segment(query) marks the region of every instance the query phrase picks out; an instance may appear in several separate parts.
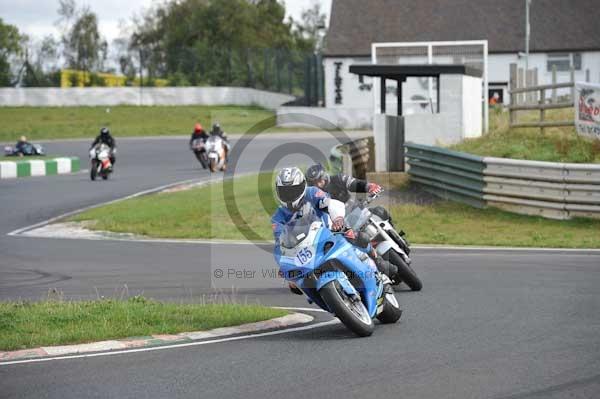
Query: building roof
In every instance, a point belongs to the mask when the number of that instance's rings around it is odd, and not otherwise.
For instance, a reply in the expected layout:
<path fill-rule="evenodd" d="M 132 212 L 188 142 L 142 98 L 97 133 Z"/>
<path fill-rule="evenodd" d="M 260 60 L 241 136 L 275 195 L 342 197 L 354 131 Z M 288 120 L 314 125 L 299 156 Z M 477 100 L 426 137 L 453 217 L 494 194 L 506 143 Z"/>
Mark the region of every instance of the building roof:
<path fill-rule="evenodd" d="M 408 65 L 386 64 L 359 64 L 350 66 L 349 71 L 355 74 L 374 77 L 380 77 L 398 80 L 402 80 L 408 77 L 436 77 L 445 74 L 458 74 L 479 77 L 482 75 L 480 70 L 463 65 L 447 65 L 441 64 L 429 65 Z"/>
<path fill-rule="evenodd" d="M 525 50 L 525 1 L 521 0 L 333 0 L 329 30 L 324 54 L 328 56 L 369 56 L 372 42 L 401 42 L 467 40 L 488 40 L 489 53 L 512 53 Z M 600 5 L 598 1 L 584 0 L 532 0 L 530 11 L 531 34 L 530 41 L 530 52 L 589 50 L 600 50 Z"/>

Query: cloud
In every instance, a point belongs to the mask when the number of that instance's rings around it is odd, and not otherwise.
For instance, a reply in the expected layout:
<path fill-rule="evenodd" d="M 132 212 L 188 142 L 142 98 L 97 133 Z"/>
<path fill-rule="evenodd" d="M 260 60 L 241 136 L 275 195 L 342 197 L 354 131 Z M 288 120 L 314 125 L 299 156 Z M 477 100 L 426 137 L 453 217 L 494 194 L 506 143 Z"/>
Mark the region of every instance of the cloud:
<path fill-rule="evenodd" d="M 58 0 L 0 0 L 0 15 L 5 23 L 16 25 L 20 31 L 38 39 L 50 34 L 58 37 L 60 33 L 55 24 L 58 19 Z M 77 5 L 82 6 L 89 6 L 98 16 L 101 34 L 110 42 L 119 36 L 120 30 L 120 20 L 130 21 L 134 15 L 140 15 L 142 11 L 162 2 L 161 0 L 78 0 Z M 300 17 L 302 10 L 308 8 L 316 1 L 320 2 L 324 11 L 329 14 L 332 0 L 285 0 L 287 15 L 292 15 L 297 21 Z"/>

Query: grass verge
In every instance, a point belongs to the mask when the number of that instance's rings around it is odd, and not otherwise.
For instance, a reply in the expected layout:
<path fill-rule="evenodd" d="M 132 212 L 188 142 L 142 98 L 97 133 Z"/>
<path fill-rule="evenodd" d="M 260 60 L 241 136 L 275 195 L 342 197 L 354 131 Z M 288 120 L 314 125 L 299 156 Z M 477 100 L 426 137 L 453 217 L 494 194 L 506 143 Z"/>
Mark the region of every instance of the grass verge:
<path fill-rule="evenodd" d="M 287 311 L 255 305 L 217 304 L 173 304 L 157 302 L 137 296 L 126 301 L 104 300 L 76 302 L 68 301 L 18 302 L 0 302 L 0 350 L 16 350 L 44 346 L 73 344 L 123 338 L 196 331 L 238 325 L 265 320 L 286 315 Z"/>
<path fill-rule="evenodd" d="M 44 139 L 83 138 L 93 138 L 102 126 L 108 126 L 116 137 L 137 136 L 184 135 L 190 134 L 195 122 L 201 122 L 205 128 L 210 128 L 212 122 L 218 120 L 227 133 L 243 133 L 257 123 L 267 118 L 274 116 L 274 112 L 258 107 L 222 106 L 115 106 L 111 107 L 0 107 L 0 142 L 14 142 L 20 135 L 25 135 L 33 142 Z"/>
<path fill-rule="evenodd" d="M 272 178 L 270 173 L 247 176 L 185 191 L 144 196 L 116 203 L 90 210 L 72 217 L 69 221 L 88 221 L 90 229 L 135 234 L 159 238 L 194 239 L 198 238 L 209 239 L 244 239 L 243 232 L 257 231 L 256 240 L 271 240 L 270 214 L 275 210 L 276 206 L 271 185 Z M 240 213 L 230 216 L 227 206 L 233 204 L 234 198 Z M 233 196 L 224 194 L 224 188 L 233 189 Z M 260 199 L 265 199 L 264 206 Z"/>
<path fill-rule="evenodd" d="M 516 129 L 509 129 L 509 112 L 503 112 L 501 108 L 496 108 L 490 111 L 490 132 L 478 138 L 468 139 L 450 147 L 455 150 L 485 156 L 555 162 L 580 163 L 600 163 L 600 140 L 594 140 L 583 137 L 577 134 L 574 127 L 566 128 L 547 128 L 543 135 L 538 128 Z M 571 109 L 547 111 L 547 120 L 574 120 L 574 111 Z M 539 113 L 522 111 L 518 121 L 533 121 L 539 119 Z"/>
<path fill-rule="evenodd" d="M 260 179 L 255 175 L 237 179 L 233 187 L 236 202 L 240 211 L 233 218 L 228 215 L 222 183 L 182 192 L 159 194 L 133 199 L 99 208 L 74 216 L 71 221 L 92 221 L 91 228 L 97 230 L 132 233 L 159 238 L 214 239 L 245 239 L 251 230 L 256 233 L 256 240 L 272 240 L 270 217 L 276 206 L 271 186 L 271 174 L 263 174 Z M 397 226 L 406 231 L 411 242 L 423 244 L 580 248 L 600 248 L 600 220 L 580 219 L 560 221 L 531 216 L 513 214 L 496 209 L 478 209 L 451 202 L 439 202 L 432 205 L 405 204 L 392 206 L 391 211 Z"/>
<path fill-rule="evenodd" d="M 411 242 L 423 244 L 493 246 L 560 248 L 600 248 L 600 220 L 585 219 L 581 218 L 563 221 L 546 219 L 541 217 L 514 214 L 493 208 L 479 209 L 458 203 L 442 201 L 433 205 L 420 205 L 406 204 L 392 206 L 391 211 L 395 224 L 406 231 Z"/>

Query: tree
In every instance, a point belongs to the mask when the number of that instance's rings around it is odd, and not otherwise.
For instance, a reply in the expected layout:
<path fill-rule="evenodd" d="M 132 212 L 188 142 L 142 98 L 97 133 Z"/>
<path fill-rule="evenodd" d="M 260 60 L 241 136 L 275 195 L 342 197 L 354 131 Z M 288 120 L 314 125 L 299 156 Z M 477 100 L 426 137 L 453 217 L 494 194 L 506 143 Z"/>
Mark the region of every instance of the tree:
<path fill-rule="evenodd" d="M 88 72 L 101 70 L 106 58 L 108 47 L 107 43 L 101 36 L 98 29 L 98 20 L 96 14 L 91 11 L 88 7 L 78 8 L 76 6 L 74 0 L 60 0 L 58 12 L 61 18 L 59 20 L 63 27 L 62 41 L 64 54 L 67 64 L 71 68 Z"/>
<path fill-rule="evenodd" d="M 11 69 L 11 64 L 13 64 L 16 58 L 22 54 L 22 47 L 21 47 L 23 36 L 19 34 L 17 27 L 4 23 L 1 17 L 0 20 L 0 86 L 11 86 L 14 82 L 14 75 Z"/>
<path fill-rule="evenodd" d="M 296 32 L 299 36 L 299 46 L 307 50 L 320 51 L 323 46 L 324 37 L 321 33 L 326 27 L 326 14 L 322 12 L 320 3 L 315 2 L 311 7 L 303 11 L 301 17 L 301 21 L 294 23 Z"/>
<path fill-rule="evenodd" d="M 298 48 L 298 36 L 293 33 L 292 23 L 285 20 L 285 8 L 278 0 L 168 0 L 157 5 L 134 22 L 135 26 L 130 47 L 139 53 L 146 77 L 168 77 L 172 82 L 197 84 L 224 85 L 243 85 L 267 87 L 282 87 L 283 76 L 288 76 L 289 65 L 301 63 L 294 54 Z M 302 37 L 303 49 L 310 47 Z"/>
<path fill-rule="evenodd" d="M 18 86 L 31 87 L 37 87 L 60 86 L 60 70 L 58 66 L 58 44 L 52 35 L 48 35 L 41 40 L 36 40 L 32 39 L 26 35 L 23 35 L 21 47 L 24 55 L 19 62 L 19 71 L 16 78 Z"/>

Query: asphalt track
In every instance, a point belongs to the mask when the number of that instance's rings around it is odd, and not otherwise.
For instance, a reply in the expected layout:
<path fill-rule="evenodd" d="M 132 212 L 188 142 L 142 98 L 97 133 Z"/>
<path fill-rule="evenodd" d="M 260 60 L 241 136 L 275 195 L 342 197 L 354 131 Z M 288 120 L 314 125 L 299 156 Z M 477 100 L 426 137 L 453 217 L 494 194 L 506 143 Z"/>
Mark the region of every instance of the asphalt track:
<path fill-rule="evenodd" d="M 399 325 L 377 326 L 374 336 L 359 340 L 338 324 L 297 332 L 191 347 L 111 356 L 0 366 L 0 398 L 166 397 L 219 398 L 239 397 L 256 398 L 304 395 L 309 397 L 498 398 L 598 398 L 600 385 L 600 254 L 592 252 L 495 251 L 418 249 L 414 251 L 415 267 L 425 283 L 422 293 L 401 291 L 396 294 L 405 312 Z M 122 140 L 115 178 L 106 182 L 91 183 L 86 174 L 0 181 L 0 299 L 43 298 L 53 287 L 71 299 L 140 294 L 163 300 L 196 301 L 214 293 L 209 284 L 215 267 L 274 267 L 273 260 L 267 251 L 253 246 L 68 240 L 6 236 L 8 232 L 73 210 L 173 182 L 207 177 L 187 151 L 185 139 Z M 327 151 L 335 141 L 324 137 L 274 136 L 259 139 L 247 148 L 240 160 L 239 172 L 258 170 L 267 153 L 292 139 Z M 241 300 L 279 306 L 308 306 L 303 298 L 275 285 L 271 288 L 240 289 L 233 293 L 222 291 Z M 87 142 L 47 143 L 48 152 L 76 154 L 86 159 Z M 303 157 L 290 157 L 285 161 L 307 163 Z"/>

